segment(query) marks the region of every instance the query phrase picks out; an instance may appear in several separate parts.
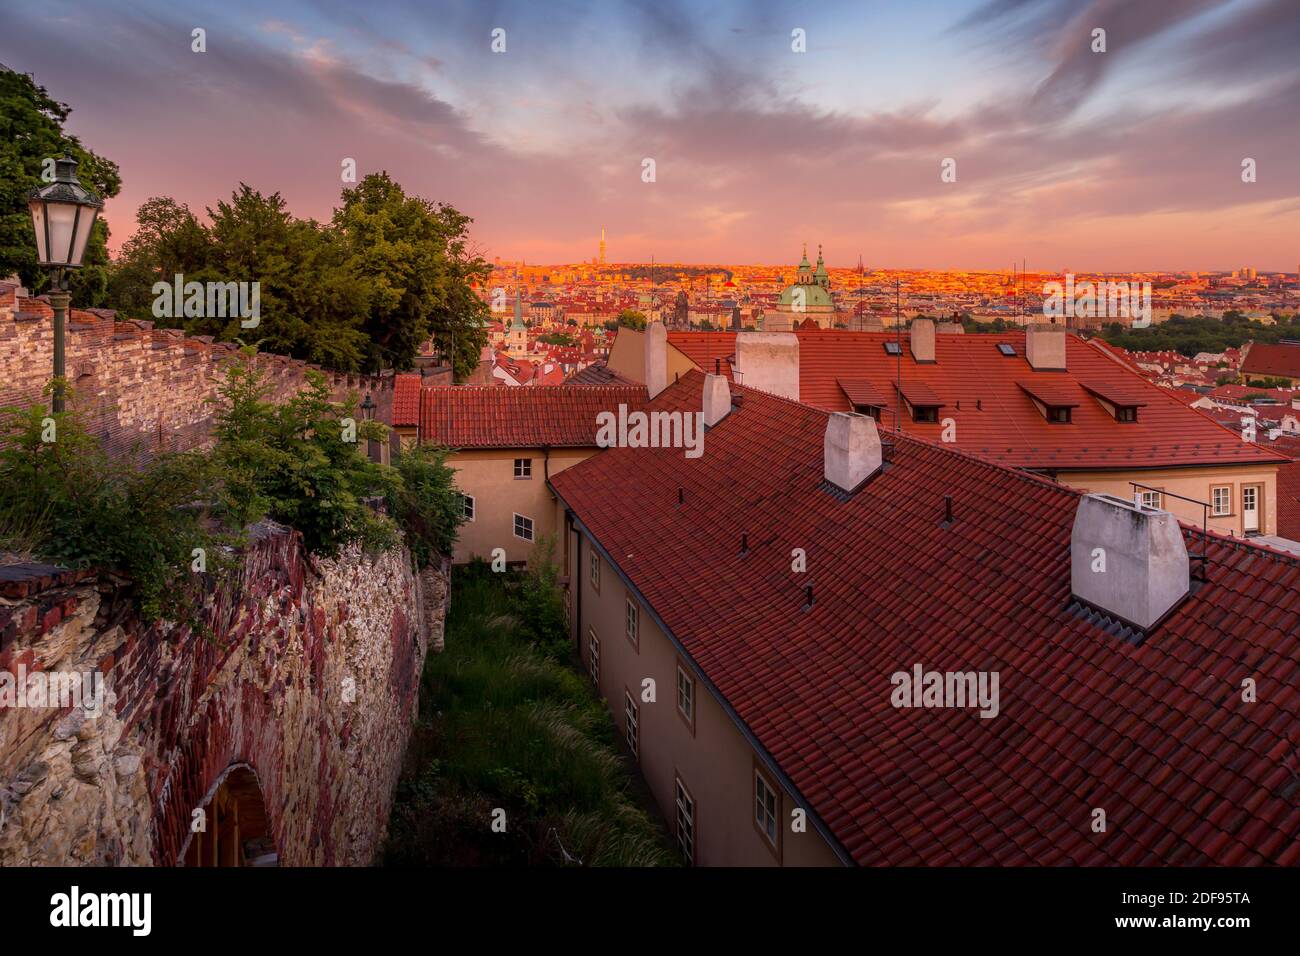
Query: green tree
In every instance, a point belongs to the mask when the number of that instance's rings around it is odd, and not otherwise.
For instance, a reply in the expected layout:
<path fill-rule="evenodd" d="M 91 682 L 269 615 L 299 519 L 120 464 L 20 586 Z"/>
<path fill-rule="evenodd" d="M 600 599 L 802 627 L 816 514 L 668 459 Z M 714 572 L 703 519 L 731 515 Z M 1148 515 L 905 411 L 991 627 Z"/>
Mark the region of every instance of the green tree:
<path fill-rule="evenodd" d="M 610 330 L 612 331 L 620 326 L 627 327 L 636 330 L 645 330 L 647 323 L 646 315 L 638 311 L 630 309 L 624 309 L 619 313 L 614 321 L 614 325 Z M 605 324 L 609 327 L 609 323 Z"/>
<path fill-rule="evenodd" d="M 27 198 L 31 190 L 44 184 L 41 177 L 46 161 L 69 153 L 78 161 L 80 182 L 106 200 L 117 195 L 122 185 L 117 165 L 83 147 L 78 139 L 62 130 L 71 110 L 53 99 L 28 76 L 0 67 L 0 279 L 16 273 L 26 287 L 39 292 L 48 284 L 48 276 L 38 266 Z M 70 287 L 74 304 L 81 308 L 105 305 L 108 279 L 107 226 L 102 216 L 95 224 L 81 268 L 72 272 Z"/>

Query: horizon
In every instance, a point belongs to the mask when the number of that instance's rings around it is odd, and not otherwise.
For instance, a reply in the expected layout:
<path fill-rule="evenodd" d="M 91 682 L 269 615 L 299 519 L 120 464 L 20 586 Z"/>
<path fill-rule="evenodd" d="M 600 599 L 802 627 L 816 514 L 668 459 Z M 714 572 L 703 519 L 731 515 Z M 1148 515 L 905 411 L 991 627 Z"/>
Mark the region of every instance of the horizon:
<path fill-rule="evenodd" d="M 474 219 L 470 236 L 484 258 L 570 264 L 593 258 L 603 226 L 611 259 L 790 264 L 805 240 L 908 271 L 999 272 L 1021 260 L 1067 264 L 1080 273 L 1294 271 L 1299 260 L 1300 182 L 1293 173 L 1300 132 L 1283 118 L 1300 106 L 1299 21 L 1285 0 L 1179 0 L 1122 7 L 1100 0 L 1077 12 L 1059 0 L 935 0 L 925 18 L 900 2 L 866 12 L 849 3 L 586 4 L 544 12 L 514 0 L 492 5 L 450 2 L 434 13 L 396 0 L 366 6 L 296 1 L 267 14 L 245 0 L 214 10 L 150 0 L 124 12 L 76 0 L 55 4 L 19 0 L 8 13 L 0 61 L 34 79 L 72 109 L 67 129 L 122 169 L 123 190 L 105 209 L 115 252 L 131 234 L 137 207 L 150 196 L 169 195 L 201 214 L 244 182 L 265 193 L 280 192 L 294 216 L 325 221 L 340 198 L 340 161 L 354 158 L 358 177 L 385 169 L 412 194 L 452 205 Z M 1105 53 L 1088 49 L 1097 23 L 1107 25 Z M 206 51 L 191 51 L 191 29 L 206 30 Z M 940 181 L 944 159 L 955 159 L 955 182 Z M 497 28 L 506 30 L 504 53 L 489 50 Z M 1256 181 L 1243 182 L 1241 162 L 1255 160 Z M 655 159 L 655 181 L 642 182 L 644 159 Z"/>

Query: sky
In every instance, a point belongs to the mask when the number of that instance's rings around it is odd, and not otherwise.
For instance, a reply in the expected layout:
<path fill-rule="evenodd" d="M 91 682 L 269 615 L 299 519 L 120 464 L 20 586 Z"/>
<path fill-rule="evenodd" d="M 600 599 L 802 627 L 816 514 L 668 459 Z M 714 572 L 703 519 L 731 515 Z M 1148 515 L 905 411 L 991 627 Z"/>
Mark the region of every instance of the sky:
<path fill-rule="evenodd" d="M 603 225 L 612 262 L 794 263 L 804 242 L 823 245 L 829 265 L 879 268 L 1004 269 L 1024 259 L 1033 271 L 1297 270 L 1300 249 L 1300 0 L 918 0 L 841 2 L 544 0 L 223 2 L 6 0 L 0 35 L 0 64 L 27 73 L 73 110 L 67 127 L 88 147 L 120 164 L 124 188 L 106 209 L 114 249 L 132 233 L 137 206 L 151 196 L 170 195 L 200 213 L 243 184 L 283 195 L 295 215 L 326 220 L 340 199 L 342 161 L 354 158 L 359 175 L 385 169 L 410 191 L 473 216 L 472 242 L 484 256 L 542 264 L 592 259 Z M 196 27 L 206 32 L 206 52 L 191 50 Z M 1242 161 L 1254 159 L 1255 182 L 1242 182 Z M 1097 28 L 1105 29 L 1105 52 L 1092 52 Z M 494 30 L 504 30 L 505 52 L 492 51 Z M 950 158 L 956 181 L 940 176 Z"/>

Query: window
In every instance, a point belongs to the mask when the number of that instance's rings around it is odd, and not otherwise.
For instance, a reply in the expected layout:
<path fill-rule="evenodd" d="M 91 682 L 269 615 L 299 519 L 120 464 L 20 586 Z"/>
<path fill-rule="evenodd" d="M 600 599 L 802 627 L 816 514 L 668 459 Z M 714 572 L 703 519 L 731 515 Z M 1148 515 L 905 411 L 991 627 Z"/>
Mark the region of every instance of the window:
<path fill-rule="evenodd" d="M 1115 416 L 1117 422 L 1124 423 L 1134 423 L 1138 421 L 1137 414 L 1139 409 L 1135 406 L 1117 406 Z"/>
<path fill-rule="evenodd" d="M 629 749 L 633 756 L 639 756 L 639 738 L 638 707 L 630 693 L 625 688 L 625 738 Z"/>
<path fill-rule="evenodd" d="M 516 458 L 514 461 L 514 478 L 522 480 L 531 479 L 532 475 L 532 458 Z"/>
<path fill-rule="evenodd" d="M 634 645 L 638 645 L 639 615 L 639 607 L 630 597 L 626 599 L 625 612 L 625 632 L 627 637 Z"/>
<path fill-rule="evenodd" d="M 938 406 L 913 406 L 913 421 L 919 423 L 938 423 Z"/>
<path fill-rule="evenodd" d="M 1219 516 L 1225 516 L 1231 514 L 1232 496 L 1232 490 L 1230 486 L 1217 486 L 1212 488 L 1212 514 Z"/>
<path fill-rule="evenodd" d="M 1014 347 L 1009 343 L 999 343 L 997 346 L 998 351 L 1004 356 L 1009 357 L 1014 357 L 1016 354 Z"/>
<path fill-rule="evenodd" d="M 515 513 L 514 516 L 514 535 L 519 538 L 529 541 L 534 541 L 534 527 L 532 519 Z"/>
<path fill-rule="evenodd" d="M 897 341 L 885 341 L 884 346 L 885 351 L 888 355 L 897 356 L 901 355 L 901 347 Z"/>
<path fill-rule="evenodd" d="M 600 643 L 594 629 L 589 629 L 589 673 L 595 685 L 599 688 L 600 660 Z"/>
<path fill-rule="evenodd" d="M 759 771 L 755 770 L 755 823 L 759 830 L 774 848 L 778 845 L 778 818 L 779 806 L 776 792 L 767 782 Z"/>
<path fill-rule="evenodd" d="M 590 556 L 589 562 L 590 572 L 590 581 L 594 589 L 599 591 L 600 585 L 600 560 L 599 555 L 593 552 Z"/>
<path fill-rule="evenodd" d="M 693 725 L 694 707 L 694 681 L 679 664 L 676 672 L 677 688 L 677 704 L 678 712 L 688 723 Z"/>
<path fill-rule="evenodd" d="M 678 776 L 675 783 L 676 831 L 678 844 L 684 859 L 689 864 L 694 864 L 694 803 L 693 799 Z"/>
<path fill-rule="evenodd" d="M 879 422 L 881 419 L 881 407 L 876 405 L 869 405 L 859 404 L 853 406 L 856 413 L 868 416 Z"/>
<path fill-rule="evenodd" d="M 1067 406 L 1051 406 L 1047 408 L 1047 420 L 1052 423 L 1067 424 L 1071 422 L 1071 408 Z"/>
<path fill-rule="evenodd" d="M 1143 490 L 1141 492 L 1140 503 L 1147 508 L 1156 509 L 1161 509 L 1161 493 L 1157 491 Z"/>
<path fill-rule="evenodd" d="M 462 495 L 462 513 L 466 521 L 474 521 L 475 517 L 475 500 L 473 496 L 466 495 Z"/>

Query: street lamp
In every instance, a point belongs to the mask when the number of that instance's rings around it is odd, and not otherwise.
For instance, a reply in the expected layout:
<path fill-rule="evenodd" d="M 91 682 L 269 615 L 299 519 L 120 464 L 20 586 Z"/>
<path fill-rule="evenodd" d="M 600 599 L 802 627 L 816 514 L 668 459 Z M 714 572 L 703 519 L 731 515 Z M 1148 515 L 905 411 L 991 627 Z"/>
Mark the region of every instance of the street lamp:
<path fill-rule="evenodd" d="M 367 392 L 363 401 L 360 406 L 363 413 L 363 417 L 367 420 L 373 420 L 376 406 L 372 401 L 370 393 Z"/>
<path fill-rule="evenodd" d="M 99 197 L 82 186 L 77 177 L 77 162 L 68 154 L 55 161 L 55 180 L 32 191 L 28 198 L 35 235 L 39 265 L 50 270 L 52 282 L 50 301 L 54 311 L 54 375 L 57 380 L 53 396 L 53 412 L 63 412 L 62 380 L 65 374 L 64 353 L 64 323 L 69 301 L 67 270 L 80 268 L 97 215 L 103 204 Z"/>

